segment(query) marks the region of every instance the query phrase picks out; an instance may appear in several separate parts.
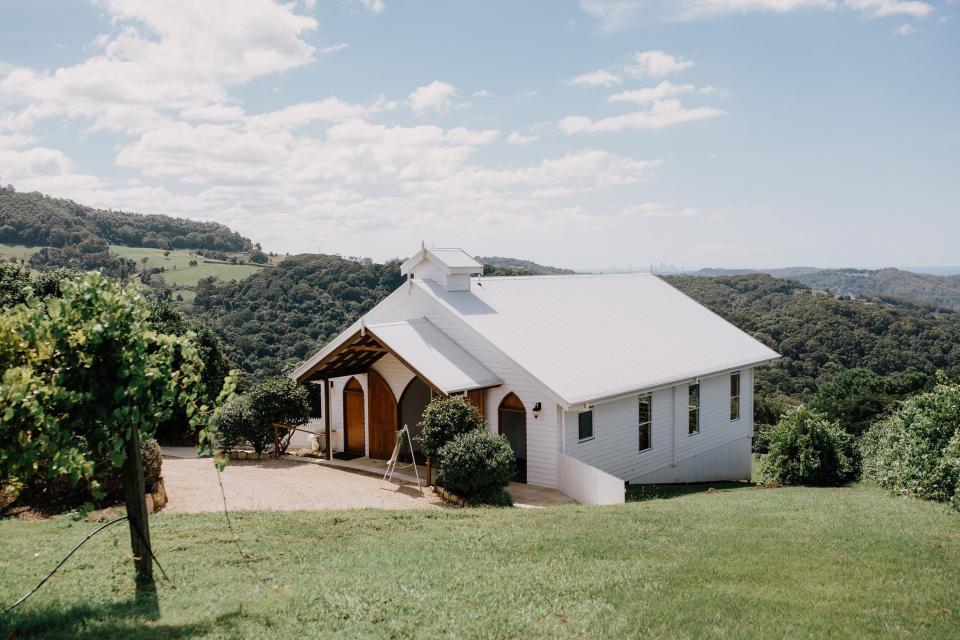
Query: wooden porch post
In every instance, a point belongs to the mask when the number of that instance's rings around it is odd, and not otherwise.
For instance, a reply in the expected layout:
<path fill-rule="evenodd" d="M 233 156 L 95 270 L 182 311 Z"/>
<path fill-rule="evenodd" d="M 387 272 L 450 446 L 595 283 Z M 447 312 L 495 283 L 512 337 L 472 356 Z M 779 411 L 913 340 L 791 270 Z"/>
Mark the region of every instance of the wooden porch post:
<path fill-rule="evenodd" d="M 323 400 L 323 404 L 325 431 L 326 460 L 333 460 L 332 453 L 331 420 L 331 414 L 329 384 L 329 378 L 323 378 L 324 391 Z"/>

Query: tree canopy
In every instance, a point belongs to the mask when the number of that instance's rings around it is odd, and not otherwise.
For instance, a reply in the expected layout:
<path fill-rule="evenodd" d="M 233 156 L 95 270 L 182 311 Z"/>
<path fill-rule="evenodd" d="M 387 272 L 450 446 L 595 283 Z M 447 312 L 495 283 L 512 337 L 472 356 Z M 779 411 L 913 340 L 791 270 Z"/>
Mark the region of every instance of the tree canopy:
<path fill-rule="evenodd" d="M 183 407 L 188 420 L 197 427 L 204 412 L 203 364 L 190 336 L 174 336 L 157 333 L 149 323 L 150 306 L 137 290 L 94 273 L 60 281 L 61 296 L 41 299 L 33 295 L 0 316 L 0 367 L 4 371 L 0 388 L 0 412 L 6 427 L 0 431 L 0 479 L 14 491 L 34 473 L 41 472 L 51 476 L 69 476 L 73 482 L 87 481 L 95 494 L 104 470 L 102 460 L 118 468 L 125 459 L 124 444 L 133 428 L 144 438 L 150 437 L 158 425 L 169 419 L 175 407 Z"/>

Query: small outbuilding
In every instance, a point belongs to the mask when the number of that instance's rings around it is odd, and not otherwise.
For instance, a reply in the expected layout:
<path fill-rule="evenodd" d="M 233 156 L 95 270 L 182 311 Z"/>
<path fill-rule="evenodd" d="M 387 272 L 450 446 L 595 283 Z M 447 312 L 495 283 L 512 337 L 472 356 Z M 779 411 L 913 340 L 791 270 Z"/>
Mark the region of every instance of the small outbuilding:
<path fill-rule="evenodd" d="M 325 419 L 333 434 L 330 448 L 382 460 L 392 454 L 397 430 L 406 424 L 415 435 L 422 410 L 433 396 L 463 395 L 480 409 L 492 432 L 506 435 L 516 455 L 519 482 L 555 488 L 584 503 L 623 502 L 624 483 L 670 483 L 750 479 L 753 424 L 753 368 L 779 358 L 777 353 L 652 274 L 559 275 L 482 278 L 483 266 L 462 249 L 422 249 L 401 265 L 406 282 L 291 374 L 298 381 L 325 384 Z"/>

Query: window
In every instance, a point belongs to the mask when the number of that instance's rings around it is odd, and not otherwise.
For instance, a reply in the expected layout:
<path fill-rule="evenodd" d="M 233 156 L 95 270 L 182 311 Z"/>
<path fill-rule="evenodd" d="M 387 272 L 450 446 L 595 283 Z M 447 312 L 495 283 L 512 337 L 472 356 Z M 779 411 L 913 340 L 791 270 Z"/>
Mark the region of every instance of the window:
<path fill-rule="evenodd" d="M 700 403 L 699 384 L 695 384 L 688 387 L 688 433 L 691 435 L 699 433 L 699 417 Z"/>
<path fill-rule="evenodd" d="M 740 420 L 740 373 L 737 372 L 730 375 L 730 421 Z"/>
<path fill-rule="evenodd" d="M 639 397 L 638 408 L 638 450 L 641 452 L 651 448 L 651 398 L 650 394 L 646 394 Z"/>
<path fill-rule="evenodd" d="M 593 410 L 588 410 L 578 414 L 578 437 L 579 441 L 582 441 L 590 439 L 594 437 L 593 426 Z"/>

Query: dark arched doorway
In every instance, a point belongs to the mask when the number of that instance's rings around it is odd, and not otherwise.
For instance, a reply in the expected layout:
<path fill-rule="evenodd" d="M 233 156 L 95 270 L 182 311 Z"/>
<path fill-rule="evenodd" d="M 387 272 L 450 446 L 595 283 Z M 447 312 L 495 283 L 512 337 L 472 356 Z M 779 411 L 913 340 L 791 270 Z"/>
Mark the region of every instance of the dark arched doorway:
<path fill-rule="evenodd" d="M 365 417 L 363 388 L 357 379 L 352 377 L 343 388 L 344 451 L 355 454 L 365 455 L 365 446 L 364 427 Z"/>
<path fill-rule="evenodd" d="M 501 402 L 498 409 L 498 432 L 507 438 L 515 454 L 517 471 L 514 481 L 526 483 L 527 477 L 526 409 L 518 397 L 511 391 Z"/>
<path fill-rule="evenodd" d="M 431 399 L 432 395 L 431 389 L 419 378 L 415 376 L 408 384 L 401 395 L 398 406 L 399 427 L 408 426 L 411 437 L 416 438 L 420 432 L 419 425 L 423 411 Z M 413 444 L 418 463 L 424 462 L 420 453 L 420 449 L 415 440 Z M 409 461 L 409 450 L 402 450 L 401 455 L 405 461 Z"/>

